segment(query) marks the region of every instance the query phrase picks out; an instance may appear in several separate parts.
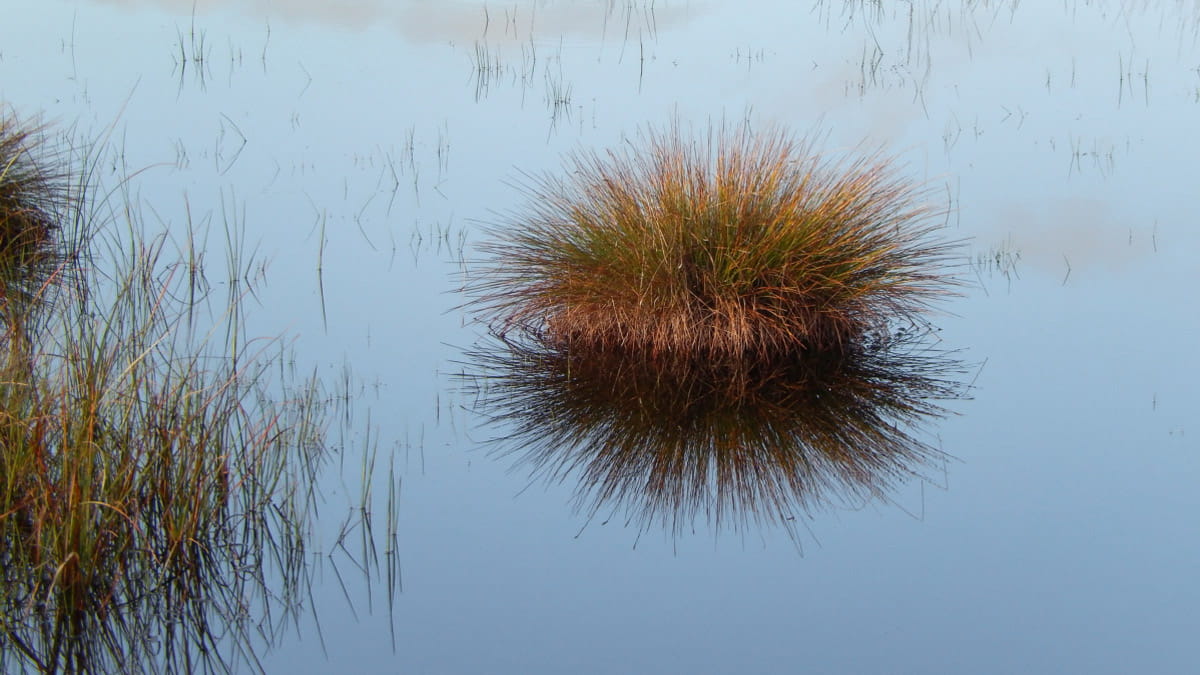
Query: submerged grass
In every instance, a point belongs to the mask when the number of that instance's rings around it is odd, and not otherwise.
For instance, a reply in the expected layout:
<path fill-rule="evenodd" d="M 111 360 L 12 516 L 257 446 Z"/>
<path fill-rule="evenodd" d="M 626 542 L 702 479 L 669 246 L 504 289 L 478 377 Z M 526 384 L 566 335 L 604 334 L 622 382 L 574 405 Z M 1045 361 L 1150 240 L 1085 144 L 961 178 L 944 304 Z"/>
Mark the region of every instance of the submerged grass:
<path fill-rule="evenodd" d="M 825 158 L 781 130 L 753 131 L 748 127 L 710 129 L 704 141 L 689 140 L 677 124 L 663 132 L 647 131 L 639 147 L 570 156 L 564 176 L 533 178 L 525 186 L 529 205 L 494 227 L 478 277 L 467 285 L 474 305 L 500 334 L 515 328 L 580 348 L 635 350 L 652 355 L 675 354 L 722 359 L 788 360 L 803 352 L 846 348 L 883 324 L 911 321 L 951 285 L 945 272 L 952 246 L 935 238 L 940 222 L 920 189 L 898 175 L 886 158 L 876 154 L 852 159 Z"/>
<path fill-rule="evenodd" d="M 66 151 L 52 167 L 25 163 L 26 146 L 34 137 L 6 124 L 0 150 L 12 154 L 3 199 L 6 244 L 57 260 L 53 273 L 74 279 L 52 304 L 34 293 L 31 302 L 14 303 L 7 286 L 0 363 L 0 670 L 54 672 L 227 671 L 242 662 L 257 670 L 254 645 L 271 636 L 298 599 L 312 483 L 324 450 L 324 409 L 316 382 L 275 380 L 273 359 L 246 350 L 238 295 L 200 321 L 207 303 L 201 271 L 185 256 L 176 261 L 166 249 L 166 236 L 146 237 L 137 219 L 137 206 L 127 193 L 120 204 L 91 203 L 98 190 L 85 167 L 81 190 L 59 190 L 56 177 L 71 173 Z M 125 223 L 87 221 L 99 213 L 118 214 Z M 285 616 L 268 615 L 278 601 Z M 28 288 L 46 283 L 30 276 Z M 88 256 L 62 255 L 84 249 Z"/>

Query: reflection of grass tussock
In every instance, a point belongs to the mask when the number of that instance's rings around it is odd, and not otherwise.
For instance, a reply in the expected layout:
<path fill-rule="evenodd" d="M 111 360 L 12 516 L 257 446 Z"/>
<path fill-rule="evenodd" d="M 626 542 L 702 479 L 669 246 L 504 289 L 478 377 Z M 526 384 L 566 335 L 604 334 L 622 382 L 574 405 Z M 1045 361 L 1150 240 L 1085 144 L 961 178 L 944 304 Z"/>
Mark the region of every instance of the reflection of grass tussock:
<path fill-rule="evenodd" d="M 766 362 L 660 357 L 619 349 L 573 353 L 557 343 L 506 339 L 470 354 L 482 411 L 513 430 L 500 442 L 534 473 L 550 480 L 578 479 L 577 505 L 592 515 L 603 509 L 621 510 L 644 527 L 658 522 L 678 534 L 703 517 L 717 527 L 750 521 L 791 525 L 793 519 L 824 503 L 885 497 L 896 482 L 918 474 L 943 454 L 912 433 L 924 419 L 944 413 L 935 400 L 958 397 L 960 388 L 953 378 L 959 362 L 921 345 L 922 336 L 904 332 L 863 341 L 854 351 L 828 351 L 798 360 Z"/>
<path fill-rule="evenodd" d="M 76 280 L 54 304 L 27 304 L 21 321 L 8 324 L 0 342 L 0 635 L 0 671 L 31 667 L 43 672 L 108 672 L 228 670 L 236 659 L 255 664 L 248 628 L 254 606 L 269 605 L 268 575 L 283 575 L 284 601 L 292 604 L 303 559 L 302 522 L 308 511 L 303 496 L 311 484 L 322 444 L 322 414 L 313 385 L 278 390 L 267 376 L 273 364 L 224 347 L 244 344 L 237 296 L 211 316 L 204 309 L 200 269 L 164 255 L 164 238 L 147 239 L 133 222 L 104 252 L 98 239 L 53 243 L 66 249 L 91 246 L 96 266 L 76 270 Z M 51 206 L 43 205 L 13 215 L 8 222 L 41 225 Z M 253 627 L 269 638 L 280 615 Z M 135 205 L 107 210 L 136 218 Z M 70 207 L 83 213 L 83 193 Z"/>
<path fill-rule="evenodd" d="M 477 306 L 503 331 L 516 326 L 582 347 L 638 349 L 651 354 L 673 353 L 720 358 L 773 358 L 802 351 L 842 348 L 881 324 L 914 316 L 948 285 L 941 271 L 949 249 L 931 238 L 936 228 L 920 194 L 879 156 L 841 162 L 822 158 L 782 132 L 710 131 L 707 143 L 690 142 L 676 126 L 665 133 L 648 133 L 641 148 L 572 156 L 565 178 L 545 177 L 529 185 L 530 204 L 503 228 L 496 228 L 480 278 L 471 286 Z"/>

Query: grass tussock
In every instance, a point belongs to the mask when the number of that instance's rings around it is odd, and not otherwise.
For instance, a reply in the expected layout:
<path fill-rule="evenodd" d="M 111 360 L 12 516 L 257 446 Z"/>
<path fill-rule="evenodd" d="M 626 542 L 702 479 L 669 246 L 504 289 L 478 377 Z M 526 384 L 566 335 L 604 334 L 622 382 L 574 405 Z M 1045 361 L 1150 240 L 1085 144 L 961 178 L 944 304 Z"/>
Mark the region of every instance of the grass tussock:
<path fill-rule="evenodd" d="M 495 441 L 533 474 L 554 482 L 577 477 L 576 505 L 591 518 L 608 511 L 644 527 L 658 523 L 677 536 L 704 519 L 716 528 L 774 523 L 794 534 L 797 522 L 821 505 L 886 499 L 893 487 L 945 457 L 922 437 L 922 424 L 945 413 L 939 402 L 962 397 L 961 363 L 932 345 L 924 312 L 956 284 L 947 272 L 955 244 L 939 239 L 941 221 L 920 187 L 903 178 L 881 154 L 847 158 L 824 156 L 784 132 L 722 127 L 695 142 L 676 125 L 604 154 L 581 152 L 570 157 L 564 174 L 529 179 L 526 205 L 492 228 L 485 259 L 467 288 L 473 306 L 488 323 L 490 341 L 470 352 L 465 376 L 485 415 L 507 432 Z"/>
<path fill-rule="evenodd" d="M 570 157 L 564 175 L 535 178 L 525 184 L 529 204 L 492 229 L 480 275 L 468 286 L 475 306 L 501 334 L 515 328 L 580 349 L 623 349 L 655 355 L 680 354 L 707 359 L 788 360 L 803 352 L 844 349 L 884 324 L 912 320 L 951 285 L 944 271 L 951 247 L 935 238 L 939 222 L 920 189 L 898 175 L 886 158 L 876 154 L 848 160 L 826 158 L 782 131 L 753 132 L 749 127 L 710 129 L 706 141 L 692 141 L 675 125 L 665 132 L 646 132 L 638 145 L 604 153 L 580 152 Z"/>
<path fill-rule="evenodd" d="M 471 353 L 468 385 L 491 422 L 509 431 L 495 442 L 533 476 L 553 482 L 577 478 L 576 507 L 589 517 L 618 515 L 643 528 L 659 524 L 676 536 L 694 529 L 698 521 L 736 530 L 754 524 L 780 525 L 794 535 L 797 522 L 825 505 L 885 500 L 898 483 L 919 476 L 946 457 L 918 433 L 924 422 L 945 413 L 939 402 L 959 397 L 961 364 L 943 351 L 928 348 L 922 335 L 913 331 L 873 341 L 865 350 L 819 352 L 804 360 L 771 363 L 651 357 L 622 350 L 579 354 L 545 343 L 502 338 Z"/>
<path fill-rule="evenodd" d="M 24 123 L 11 113 L 0 114 L 0 314 L 9 324 L 23 314 L 25 308 L 43 289 L 63 260 L 59 230 L 71 220 L 68 175 L 64 170 L 63 159 L 53 145 L 43 142 L 45 128 Z"/>
<path fill-rule="evenodd" d="M 213 304 L 196 261 L 172 255 L 165 236 L 146 236 L 137 220 L 138 207 L 126 193 L 123 204 L 87 205 L 90 192 L 73 192 L 70 204 L 48 203 L 38 180 L 55 172 L 31 174 L 17 155 L 8 175 L 24 182 L 4 194 L 8 232 L 59 237 L 50 248 L 90 251 L 88 266 L 69 270 L 75 280 L 54 303 L 23 303 L 19 320 L 6 321 L 0 356 L 0 670 L 54 672 L 168 672 L 227 671 L 241 662 L 255 668 L 255 644 L 265 643 L 288 614 L 251 620 L 256 609 L 297 606 L 304 561 L 303 525 L 310 511 L 311 486 L 325 446 L 323 406 L 316 383 L 281 377 L 268 340 L 259 351 L 247 350 L 239 294 Z M 119 213 L 125 222 L 90 223 L 88 228 L 62 227 L 51 214 Z M 11 149 L 32 138 L 19 132 L 0 141 L 0 148 Z M 272 591 L 268 578 L 282 584 L 283 592 Z"/>

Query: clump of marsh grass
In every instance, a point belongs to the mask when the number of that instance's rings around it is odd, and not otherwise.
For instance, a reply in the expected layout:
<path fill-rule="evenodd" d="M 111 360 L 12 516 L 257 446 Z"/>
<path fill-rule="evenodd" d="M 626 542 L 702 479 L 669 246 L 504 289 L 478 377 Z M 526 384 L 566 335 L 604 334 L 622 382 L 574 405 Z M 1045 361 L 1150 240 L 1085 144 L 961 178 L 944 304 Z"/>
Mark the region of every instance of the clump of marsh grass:
<path fill-rule="evenodd" d="M 11 113 L 0 114 L 0 314 L 9 329 L 26 313 L 29 305 L 38 295 L 45 295 L 45 287 L 64 260 L 60 230 L 72 224 L 69 175 L 64 169 L 64 158 L 54 144 L 44 142 L 45 128 L 25 123 Z"/>
<path fill-rule="evenodd" d="M 525 186 L 529 205 L 491 228 L 492 241 L 483 248 L 489 256 L 468 288 L 475 307 L 501 334 L 515 327 L 581 348 L 634 350 L 649 354 L 684 354 L 704 358 L 770 360 L 848 346 L 886 323 L 912 321 L 950 285 L 944 270 L 951 248 L 934 237 L 939 223 L 919 188 L 903 178 L 878 154 L 845 160 L 824 157 L 781 130 L 755 131 L 749 127 L 710 129 L 706 141 L 690 141 L 676 124 L 664 132 L 648 131 L 637 145 L 605 153 L 579 152 L 569 158 L 564 176 L 533 177 Z"/>
<path fill-rule="evenodd" d="M 465 384 L 492 425 L 507 430 L 493 441 L 500 454 L 510 456 L 533 477 L 551 482 L 578 479 L 574 505 L 589 518 L 617 514 L 643 530 L 655 524 L 678 536 L 706 520 L 715 530 L 759 525 L 781 526 L 794 536 L 796 524 L 823 506 L 885 500 L 898 483 L 923 476 L 947 456 L 922 438 L 923 424 L 946 413 L 939 402 L 961 397 L 961 364 L 945 351 L 929 347 L 917 330 L 873 337 L 855 349 L 817 352 L 802 360 L 764 362 L 655 357 L 626 350 L 573 352 L 556 342 L 493 336 L 492 341 L 469 352 Z"/>
<path fill-rule="evenodd" d="M 311 514 L 311 487 L 325 450 L 323 401 L 317 382 L 276 379 L 271 344 L 247 351 L 238 294 L 211 312 L 194 260 L 172 258 L 164 236 L 146 236 L 137 220 L 138 207 L 126 192 L 124 203 L 102 206 L 87 203 L 96 190 L 90 182 L 66 204 L 15 199 L 14 232 L 41 228 L 39 236 L 81 236 L 47 245 L 62 251 L 86 249 L 94 264 L 75 268 L 75 280 L 54 303 L 26 305 L 21 323 L 37 329 L 4 332 L 0 369 L 0 670 L 54 672 L 160 672 L 229 671 L 240 663 L 256 668 L 255 645 L 267 641 L 303 594 L 305 520 Z M 58 209 L 78 214 L 119 213 L 126 221 L 56 229 L 47 217 Z M 50 194 L 28 186 L 26 194 L 41 197 Z M 278 603 L 285 609 L 279 617 L 269 613 Z"/>
<path fill-rule="evenodd" d="M 528 204 L 491 228 L 484 259 L 466 286 L 471 305 L 486 321 L 491 342 L 471 351 L 466 377 L 488 419 L 510 431 L 496 441 L 534 474 L 553 481 L 577 476 L 576 505 L 591 518 L 602 510 L 623 511 L 630 522 L 660 523 L 677 536 L 704 517 L 714 526 L 779 523 L 794 535 L 796 519 L 827 503 L 885 498 L 896 483 L 915 476 L 945 455 L 921 438 L 922 423 L 945 413 L 939 401 L 961 397 L 960 363 L 932 344 L 924 313 L 956 284 L 948 272 L 954 244 L 937 238 L 941 221 L 920 187 L 905 179 L 878 153 L 850 159 L 824 156 L 782 131 L 721 127 L 699 142 L 688 139 L 677 124 L 663 132 L 648 131 L 637 144 L 604 154 L 580 152 L 570 156 L 566 173 L 527 181 Z"/>

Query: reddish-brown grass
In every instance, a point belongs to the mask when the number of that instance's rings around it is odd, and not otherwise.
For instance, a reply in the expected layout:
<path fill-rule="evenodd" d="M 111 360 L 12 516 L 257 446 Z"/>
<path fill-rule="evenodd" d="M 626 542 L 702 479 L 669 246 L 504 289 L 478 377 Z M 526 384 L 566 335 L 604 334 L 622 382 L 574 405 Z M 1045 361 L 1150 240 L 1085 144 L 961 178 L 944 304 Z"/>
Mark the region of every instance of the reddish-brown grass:
<path fill-rule="evenodd" d="M 281 585 L 280 606 L 295 607 L 303 569 L 305 521 L 311 516 L 311 489 L 324 454 L 324 406 L 316 382 L 274 378 L 273 347 L 246 352 L 240 293 L 209 316 L 195 294 L 204 272 L 190 259 L 172 257 L 166 235 L 150 236 L 144 231 L 137 204 L 100 187 L 92 153 L 53 145 L 63 140 L 0 118 L 0 584 L 0 672 L 228 672 L 241 659 L 254 664 L 259 630 L 250 633 L 246 612 L 253 605 L 274 612 L 268 580 Z M 194 251 L 199 240 L 189 236 L 182 249 Z M 47 295 L 65 276 L 69 280 L 57 294 Z M 94 221 L 93 214 L 121 214 Z M 78 264 L 101 258 L 104 265 Z"/>
<path fill-rule="evenodd" d="M 569 157 L 564 175 L 535 177 L 525 183 L 528 205 L 492 227 L 479 275 L 469 286 L 475 306 L 501 334 L 515 328 L 579 349 L 629 349 L 652 355 L 670 354 L 722 359 L 790 359 L 807 350 L 839 350 L 887 322 L 911 320 L 950 285 L 945 270 L 950 246 L 936 239 L 938 220 L 920 187 L 900 177 L 886 158 L 876 153 L 850 159 L 825 157 L 781 130 L 754 132 L 749 127 L 710 129 L 704 141 L 689 140 L 677 124 L 665 131 L 644 133 L 641 143 L 605 153 L 579 152 Z"/>
<path fill-rule="evenodd" d="M 26 310 L 29 303 L 61 262 L 62 252 L 56 234 L 69 216 L 68 181 L 63 169 L 63 160 L 43 138 L 44 128 L 20 122 L 13 114 L 2 114 L 0 118 L 0 315 L 10 327 L 15 319 Z"/>

